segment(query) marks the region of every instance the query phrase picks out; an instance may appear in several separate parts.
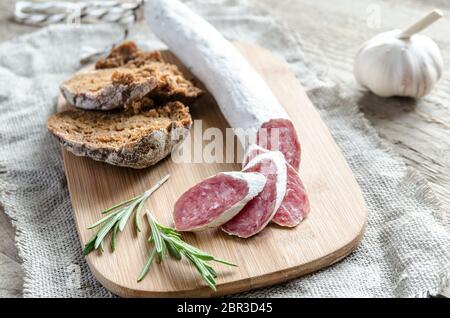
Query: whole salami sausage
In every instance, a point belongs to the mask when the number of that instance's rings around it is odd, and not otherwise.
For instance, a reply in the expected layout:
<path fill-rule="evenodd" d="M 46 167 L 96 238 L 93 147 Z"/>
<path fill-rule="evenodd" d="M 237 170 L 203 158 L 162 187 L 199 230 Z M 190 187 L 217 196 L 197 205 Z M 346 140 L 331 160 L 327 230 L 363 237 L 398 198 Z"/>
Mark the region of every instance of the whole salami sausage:
<path fill-rule="evenodd" d="M 271 221 L 280 206 L 285 195 L 287 180 L 287 173 L 285 160 L 281 152 L 275 151 L 271 151 L 260 155 L 250 161 L 247 165 L 244 171 L 249 172 L 258 172 L 264 174 L 267 178 L 266 184 L 260 194 L 246 204 L 244 208 L 232 219 L 220 227 L 223 231 L 231 235 L 235 235 L 244 238 L 250 237 L 258 233 L 265 228 L 267 224 Z"/>
<path fill-rule="evenodd" d="M 185 192 L 176 202 L 174 208 L 173 217 L 176 229 L 180 231 L 198 231 L 220 226 L 231 219 L 252 199 L 262 191 L 266 182 L 266 177 L 260 173 L 234 172 L 224 172 L 208 178 L 197 184 Z"/>
<path fill-rule="evenodd" d="M 231 127 L 245 129 L 249 133 L 242 135 L 237 135 L 243 147 L 246 148 L 246 138 L 253 140 L 258 139 L 258 144 L 270 150 L 279 150 L 285 155 L 286 160 L 297 170 L 300 162 L 300 147 L 296 131 L 289 117 L 269 87 L 232 44 L 228 41 L 210 24 L 177 0 L 147 0 L 145 7 L 145 18 L 152 30 L 156 34 L 196 77 L 201 80 L 216 100 L 223 114 Z M 256 137 L 261 130 L 267 130 L 270 137 L 279 136 L 277 145 L 269 140 Z"/>

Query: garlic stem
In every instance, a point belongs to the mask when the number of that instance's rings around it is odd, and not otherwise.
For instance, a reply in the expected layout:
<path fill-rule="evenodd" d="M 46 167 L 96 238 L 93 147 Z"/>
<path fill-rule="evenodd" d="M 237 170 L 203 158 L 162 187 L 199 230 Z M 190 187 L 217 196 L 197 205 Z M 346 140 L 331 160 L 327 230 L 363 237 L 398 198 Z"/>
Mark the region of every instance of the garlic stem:
<path fill-rule="evenodd" d="M 404 39 L 406 39 L 428 27 L 430 25 L 442 17 L 443 17 L 443 14 L 441 10 L 435 9 L 429 13 L 424 17 L 408 28 L 403 31 L 399 36 L 399 38 Z"/>

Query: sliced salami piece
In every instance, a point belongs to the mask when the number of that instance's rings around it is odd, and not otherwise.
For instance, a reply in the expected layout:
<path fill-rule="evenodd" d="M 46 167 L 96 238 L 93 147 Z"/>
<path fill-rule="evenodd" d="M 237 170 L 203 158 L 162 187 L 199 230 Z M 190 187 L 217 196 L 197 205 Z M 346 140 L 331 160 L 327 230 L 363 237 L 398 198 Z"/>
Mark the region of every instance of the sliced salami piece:
<path fill-rule="evenodd" d="M 266 183 L 266 178 L 262 173 L 246 172 L 225 172 L 206 179 L 189 189 L 179 198 L 175 204 L 173 217 L 176 229 L 180 231 L 198 231 L 220 226 L 230 220 L 252 199 L 262 191 Z"/>
<path fill-rule="evenodd" d="M 290 165 L 286 163 L 287 169 L 287 180 L 286 193 L 281 204 L 272 221 L 280 226 L 293 227 L 299 224 L 309 212 L 310 208 L 309 204 L 309 200 L 304 186 L 297 171 Z M 261 154 L 269 151 L 257 145 L 251 145 L 244 156 L 242 165 L 245 167 L 249 161 Z"/>
<path fill-rule="evenodd" d="M 261 125 L 257 138 L 257 144 L 260 146 L 269 150 L 277 150 L 282 152 L 285 157 L 287 162 L 298 171 L 300 163 L 300 159 L 301 149 L 295 129 L 291 121 L 287 119 L 273 119 Z"/>
<path fill-rule="evenodd" d="M 260 194 L 250 201 L 246 205 L 239 214 L 221 227 L 223 231 L 231 235 L 235 235 L 244 238 L 250 237 L 258 233 L 265 228 L 267 224 L 271 221 L 280 206 L 285 195 L 287 180 L 287 174 L 284 156 L 279 152 L 271 151 L 260 155 L 255 158 L 248 163 L 244 171 L 249 172 L 259 172 L 265 175 L 267 178 L 266 184 Z"/>
<path fill-rule="evenodd" d="M 293 227 L 299 224 L 309 212 L 310 208 L 307 193 L 298 173 L 291 165 L 287 164 L 287 180 L 286 193 L 280 207 L 271 221 L 281 226 L 289 227 Z"/>

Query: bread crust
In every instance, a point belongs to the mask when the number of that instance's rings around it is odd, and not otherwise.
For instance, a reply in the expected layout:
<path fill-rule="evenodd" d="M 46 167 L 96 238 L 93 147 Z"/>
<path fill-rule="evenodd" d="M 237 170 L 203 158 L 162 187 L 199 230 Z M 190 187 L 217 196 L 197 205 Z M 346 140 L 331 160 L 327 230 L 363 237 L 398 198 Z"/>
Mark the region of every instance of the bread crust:
<path fill-rule="evenodd" d="M 157 83 L 156 77 L 148 72 L 141 70 L 136 70 L 117 68 L 119 69 L 109 69 L 92 71 L 79 73 L 62 83 L 60 87 L 61 92 L 66 100 L 69 104 L 78 108 L 92 110 L 109 110 L 117 108 L 126 108 L 134 102 L 141 99 L 156 87 Z"/>
<path fill-rule="evenodd" d="M 47 123 L 48 129 L 59 141 L 65 149 L 78 156 L 85 156 L 95 160 L 105 162 L 113 165 L 138 169 L 142 169 L 151 166 L 155 164 L 170 154 L 175 145 L 184 140 L 187 135 L 192 124 L 192 119 L 189 113 L 188 108 L 179 102 L 173 102 L 164 106 L 170 108 L 171 113 L 167 115 L 170 120 L 170 124 L 161 126 L 154 129 L 146 129 L 146 133 L 134 141 L 125 140 L 122 144 L 114 145 L 109 143 L 97 144 L 68 131 L 62 127 L 61 122 L 64 118 L 74 114 L 73 112 L 86 113 L 86 116 L 92 116 L 92 112 L 81 110 L 70 110 L 53 115 L 49 118 Z M 115 114 L 115 116 L 139 116 L 137 115 L 131 115 L 123 112 Z M 151 125 L 152 117 L 149 117 L 149 125 Z"/>

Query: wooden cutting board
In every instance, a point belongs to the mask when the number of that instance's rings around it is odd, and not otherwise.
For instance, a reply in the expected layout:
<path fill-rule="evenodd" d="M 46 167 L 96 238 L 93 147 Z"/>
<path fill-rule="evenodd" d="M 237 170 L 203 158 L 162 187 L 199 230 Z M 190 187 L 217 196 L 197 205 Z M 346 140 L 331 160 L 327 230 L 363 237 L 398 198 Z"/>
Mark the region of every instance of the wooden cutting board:
<path fill-rule="evenodd" d="M 186 241 L 215 256 L 238 264 L 237 268 L 217 264 L 218 277 L 217 292 L 210 290 L 186 261 L 178 262 L 168 259 L 160 265 L 154 262 L 147 277 L 139 284 L 136 279 L 149 253 L 149 247 L 142 233 L 138 238 L 130 225 L 119 237 L 117 250 L 112 254 L 107 243 L 104 254 L 92 253 L 86 259 L 94 275 L 107 288 L 117 295 L 128 297 L 215 296 L 235 293 L 282 282 L 313 272 L 337 262 L 355 249 L 362 236 L 366 224 L 367 212 L 360 189 L 340 150 L 298 81 L 290 71 L 285 63 L 263 48 L 245 44 L 235 44 L 239 50 L 265 79 L 292 119 L 297 129 L 302 148 L 301 176 L 309 195 L 312 212 L 300 225 L 292 229 L 271 225 L 253 238 L 241 239 L 227 235 L 218 230 L 183 235 Z M 82 157 L 77 157 L 63 149 L 64 163 L 75 219 L 82 245 L 86 243 L 94 232 L 86 228 L 99 219 L 101 211 L 113 205 L 143 192 L 170 172 L 171 179 L 151 197 L 146 206 L 162 224 L 172 225 L 172 209 L 177 198 L 192 185 L 220 171 L 239 170 L 239 164 L 175 163 L 169 158 L 150 168 L 139 170 L 116 167 Z M 193 119 L 201 119 L 204 130 L 210 127 L 217 127 L 223 130 L 228 126 L 213 98 L 206 93 L 191 109 Z M 164 58 L 179 65 L 189 78 L 193 76 L 168 52 L 163 52 Z M 57 108 L 61 110 L 68 107 L 61 97 Z"/>

